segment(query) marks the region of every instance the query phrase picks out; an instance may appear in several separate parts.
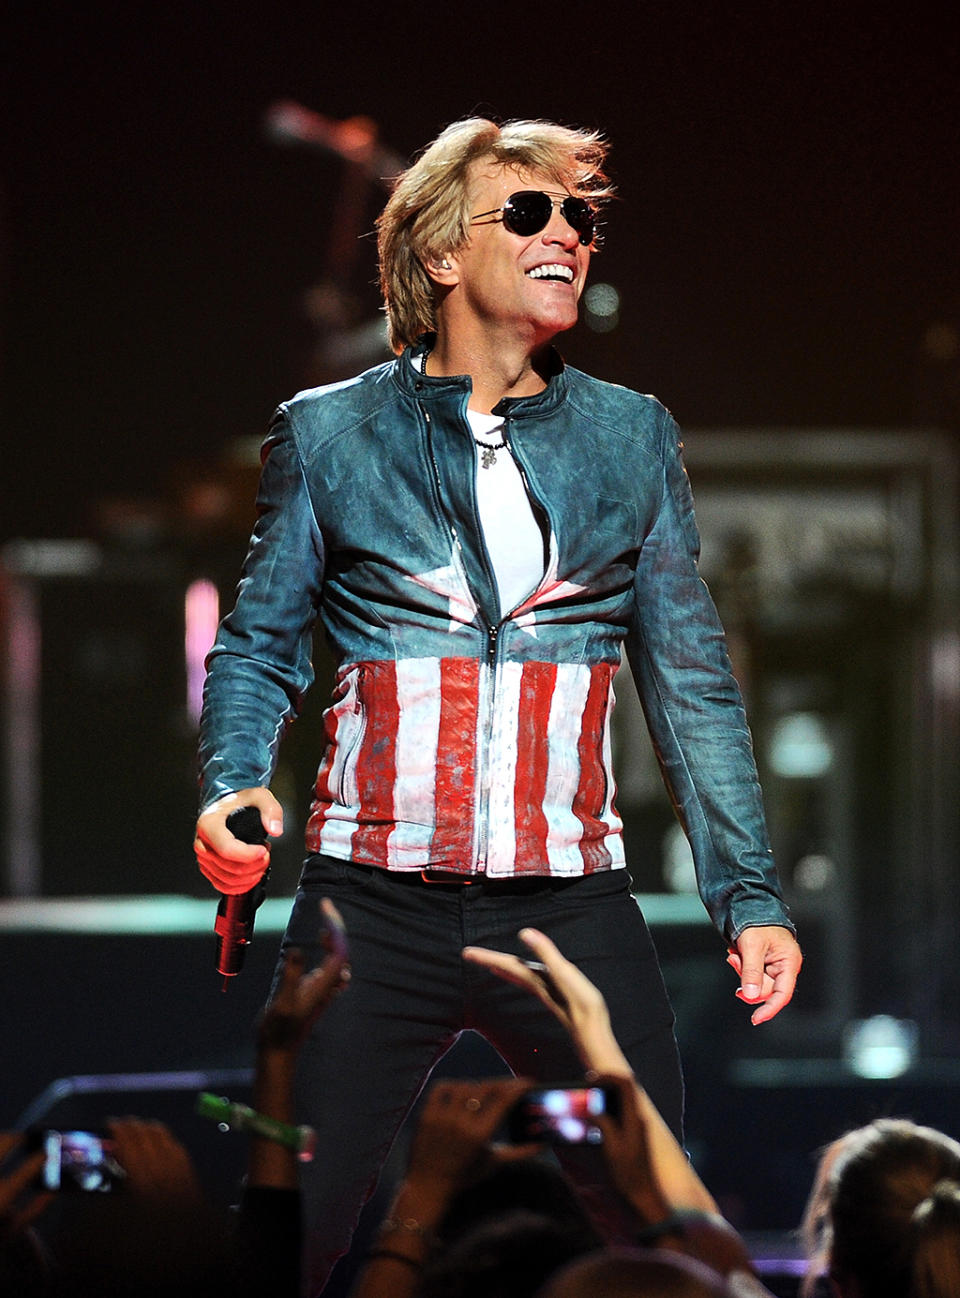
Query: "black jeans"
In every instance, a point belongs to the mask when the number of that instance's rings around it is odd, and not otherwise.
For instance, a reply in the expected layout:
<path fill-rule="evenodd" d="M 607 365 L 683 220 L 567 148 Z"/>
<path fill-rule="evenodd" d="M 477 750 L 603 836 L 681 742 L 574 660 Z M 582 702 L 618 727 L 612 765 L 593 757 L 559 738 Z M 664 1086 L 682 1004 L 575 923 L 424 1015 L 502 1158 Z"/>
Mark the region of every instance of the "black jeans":
<path fill-rule="evenodd" d="M 530 955 L 516 935 L 525 925 L 540 928 L 600 988 L 609 1006 L 614 1031 L 638 1078 L 679 1138 L 682 1124 L 682 1082 L 670 1008 L 651 939 L 623 869 L 574 879 L 543 878 L 485 881 L 466 886 L 428 883 L 418 874 L 395 874 L 322 856 L 307 860 L 283 945 L 300 946 L 312 966 L 321 960 L 319 899 L 329 895 L 344 918 L 350 946 L 352 977 L 349 985 L 320 1019 L 301 1054 L 298 1083 L 298 1119 L 317 1130 L 316 1156 L 302 1171 L 310 1294 L 319 1294 L 337 1258 L 346 1252 L 359 1215 L 401 1125 L 435 1064 L 465 1029 L 475 1029 L 490 1041 L 515 1073 L 546 1081 L 567 1081 L 582 1075 L 582 1067 L 563 1028 L 534 996 L 461 959 L 461 947 L 470 944 Z"/>

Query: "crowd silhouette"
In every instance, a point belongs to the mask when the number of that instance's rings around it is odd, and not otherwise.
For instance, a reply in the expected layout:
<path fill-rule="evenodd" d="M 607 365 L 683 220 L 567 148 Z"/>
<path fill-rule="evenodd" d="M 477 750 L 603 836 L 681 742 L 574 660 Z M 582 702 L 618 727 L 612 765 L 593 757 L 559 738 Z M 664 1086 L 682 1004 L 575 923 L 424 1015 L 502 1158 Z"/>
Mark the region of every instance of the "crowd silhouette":
<path fill-rule="evenodd" d="M 592 1118 L 603 1139 L 593 1148 L 597 1195 L 573 1186 L 562 1167 L 573 1146 L 556 1161 L 539 1140 L 503 1140 L 506 1122 L 530 1084 L 523 1078 L 436 1081 L 420 1112 L 405 1171 L 353 1283 L 351 1298 L 756 1298 L 772 1293 L 759 1279 L 745 1241 L 727 1221 L 675 1138 L 633 1076 L 613 1033 L 602 995 L 544 934 L 529 928 L 520 935 L 534 959 L 469 947 L 463 957 L 536 995 L 567 1029 L 583 1066 L 583 1082 L 614 1097 L 608 1111 Z M 299 1298 L 302 1289 L 297 1151 L 268 1134 L 250 1133 L 246 1172 L 235 1209 L 224 1215 L 206 1203 L 187 1149 L 168 1128 L 146 1116 L 110 1119 L 105 1124 L 122 1180 L 115 1194 L 56 1195 L 39 1184 L 44 1152 L 32 1148 L 26 1131 L 0 1134 L 0 1294 L 14 1298 L 158 1298 L 162 1295 L 213 1298 Z M 848 1298 L 956 1298 L 960 1291 L 960 1144 L 944 1134 L 904 1119 L 883 1119 L 844 1134 L 821 1154 L 802 1227 L 809 1263 L 801 1292 Z M 253 1108 L 279 1125 L 295 1122 L 292 1087 L 298 1052 L 313 1023 L 336 995 L 349 994 L 349 952 L 338 942 L 318 967 L 307 971 L 299 951 L 288 952 L 256 1031 Z M 323 902 L 328 921 L 338 922 L 331 902 Z"/>

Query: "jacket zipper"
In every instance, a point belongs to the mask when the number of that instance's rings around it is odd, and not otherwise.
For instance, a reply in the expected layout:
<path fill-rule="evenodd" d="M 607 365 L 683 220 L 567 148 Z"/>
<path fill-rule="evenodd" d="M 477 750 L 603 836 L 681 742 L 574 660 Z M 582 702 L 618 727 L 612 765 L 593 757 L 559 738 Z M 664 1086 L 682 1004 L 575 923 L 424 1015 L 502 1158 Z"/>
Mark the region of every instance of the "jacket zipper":
<path fill-rule="evenodd" d="M 491 778 L 491 766 L 490 755 L 492 744 L 498 664 L 497 653 L 500 626 L 487 627 L 487 652 L 482 667 L 483 675 L 480 704 L 484 710 L 482 716 L 482 739 L 481 752 L 478 756 L 478 773 L 479 795 L 475 841 L 475 858 L 478 871 L 485 872 L 488 864 Z"/>
<path fill-rule="evenodd" d="M 478 872 L 485 872 L 489 842 L 490 752 L 495 713 L 494 704 L 496 689 L 497 649 L 500 624 L 487 626 L 487 653 L 481 665 L 481 678 L 478 705 L 480 710 L 479 727 L 482 737 L 477 756 L 477 783 L 479 790 L 474 837 L 474 857 Z M 430 456 L 433 471 L 438 507 L 443 515 L 441 482 L 432 439 L 432 420 L 428 411 L 420 404 L 420 409 L 427 427 Z M 446 518 L 458 556 L 465 583 L 469 586 L 466 565 L 460 540 L 455 524 Z M 482 543 L 482 530 L 478 521 L 478 530 Z M 496 583 L 494 578 L 491 586 L 496 592 Z"/>
<path fill-rule="evenodd" d="M 359 719 L 356 723 L 356 728 L 348 749 L 345 751 L 338 786 L 338 799 L 340 804 L 344 806 L 350 805 L 346 798 L 346 784 L 348 772 L 359 750 L 362 740 L 365 727 L 365 710 L 361 695 L 361 689 L 364 684 L 366 675 L 366 668 L 362 663 L 358 668 L 353 709 L 354 715 Z"/>

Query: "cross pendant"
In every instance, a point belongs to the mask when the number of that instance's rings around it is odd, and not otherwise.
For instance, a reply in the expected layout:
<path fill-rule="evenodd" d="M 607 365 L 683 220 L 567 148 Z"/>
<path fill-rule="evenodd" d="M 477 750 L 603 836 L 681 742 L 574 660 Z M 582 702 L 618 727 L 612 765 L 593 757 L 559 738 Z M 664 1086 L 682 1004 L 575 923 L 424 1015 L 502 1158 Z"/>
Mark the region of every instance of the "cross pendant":
<path fill-rule="evenodd" d="M 489 446 L 484 446 L 482 450 L 481 463 L 482 468 L 487 469 L 496 464 L 496 448 Z"/>

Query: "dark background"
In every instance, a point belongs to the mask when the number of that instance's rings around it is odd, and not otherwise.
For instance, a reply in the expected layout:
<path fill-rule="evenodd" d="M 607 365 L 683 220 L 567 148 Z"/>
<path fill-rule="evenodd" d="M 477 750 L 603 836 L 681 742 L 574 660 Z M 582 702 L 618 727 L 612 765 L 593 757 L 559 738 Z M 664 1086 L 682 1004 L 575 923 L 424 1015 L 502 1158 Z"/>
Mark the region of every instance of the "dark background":
<path fill-rule="evenodd" d="M 621 327 L 601 337 L 580 328 L 563 341 L 567 358 L 605 376 L 658 394 L 685 425 L 902 425 L 918 415 L 918 348 L 930 321 L 955 314 L 959 302 L 956 25 L 917 5 L 888 8 L 787 4 L 516 5 L 497 0 L 461 6 L 197 3 L 141 12 L 97 0 L 85 6 L 22 5 L 4 29 L 2 202 L 4 499 L 0 536 L 75 535 L 103 527 L 96 505 L 103 496 L 167 497 L 186 463 L 214 461 L 231 438 L 260 435 L 275 404 L 309 381 L 311 333 L 302 296 L 325 272 L 325 244 L 344 165 L 336 157 L 281 147 L 263 138 L 263 113 L 278 98 L 291 98 L 333 119 L 368 114 L 385 144 L 405 158 L 461 115 L 543 116 L 607 131 L 622 200 L 610 213 L 606 248 L 593 271 L 622 292 Z M 374 248 L 367 240 L 354 276 L 370 316 L 376 311 Z M 381 195 L 371 193 L 369 229 Z"/>

